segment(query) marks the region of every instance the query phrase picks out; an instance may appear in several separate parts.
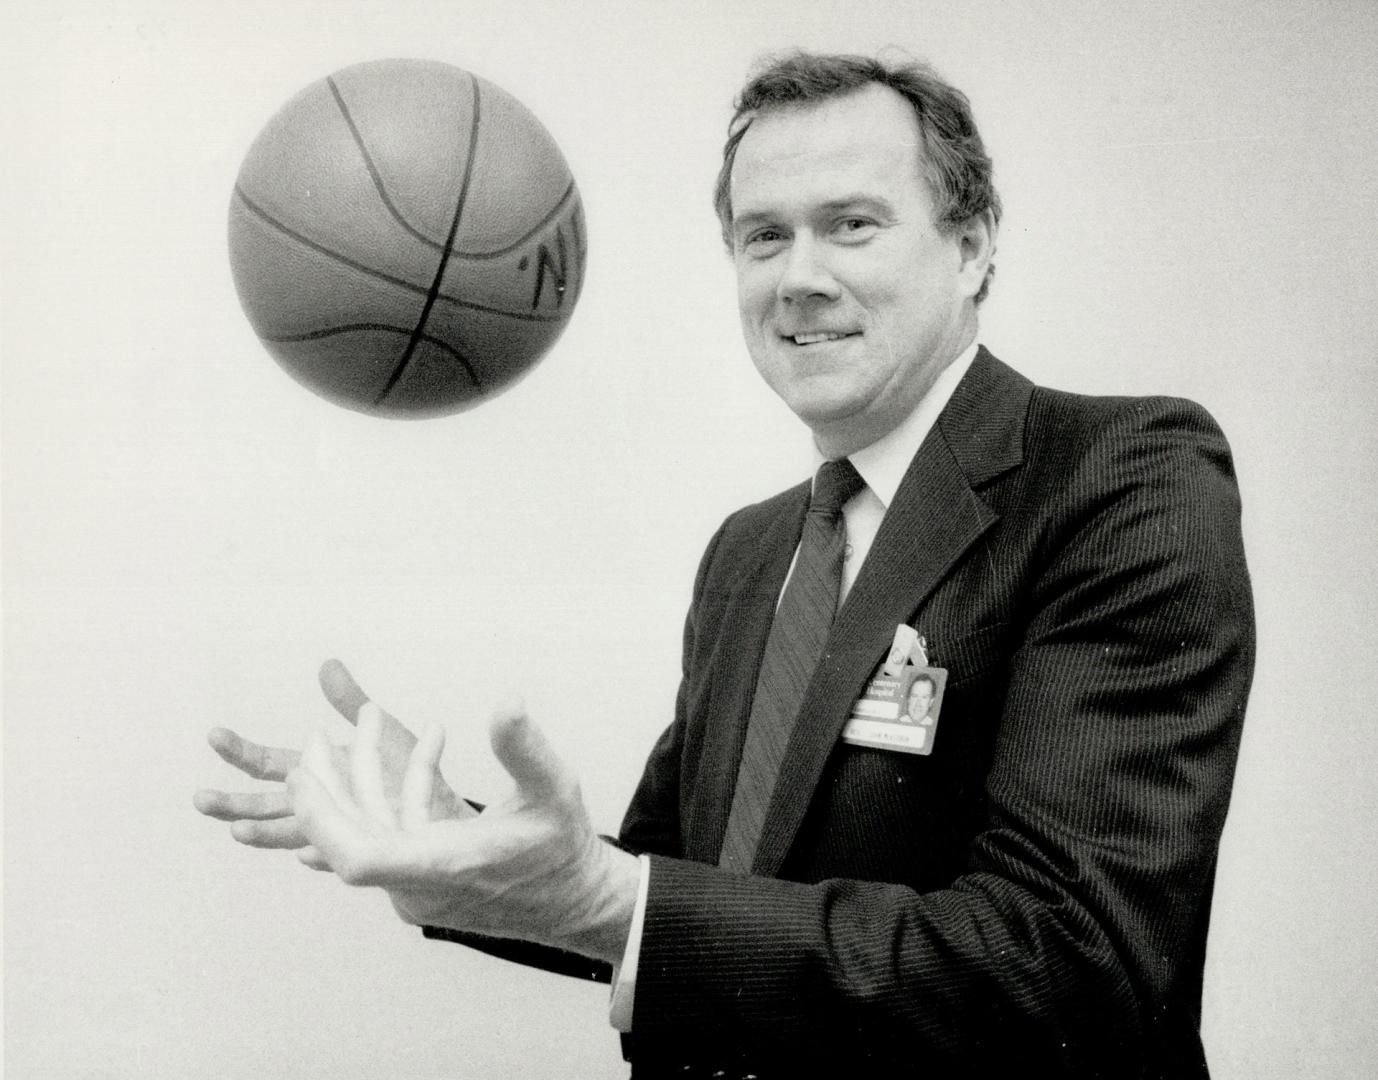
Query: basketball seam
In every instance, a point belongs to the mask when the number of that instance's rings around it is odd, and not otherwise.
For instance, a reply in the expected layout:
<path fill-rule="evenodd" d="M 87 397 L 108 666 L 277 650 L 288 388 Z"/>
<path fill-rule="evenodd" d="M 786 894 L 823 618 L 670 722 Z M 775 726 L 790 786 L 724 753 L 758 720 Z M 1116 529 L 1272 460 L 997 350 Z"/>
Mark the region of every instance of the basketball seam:
<path fill-rule="evenodd" d="M 277 219 L 253 201 L 240 186 L 236 185 L 235 193 L 252 213 L 278 232 L 322 255 L 348 266 L 359 272 L 419 294 L 426 295 L 429 291 L 421 286 L 358 262 L 346 255 L 326 247 L 298 232 Z M 524 321 L 541 322 L 561 322 L 566 316 L 552 316 L 510 311 L 504 309 L 463 300 L 441 291 L 438 298 L 468 309 Z"/>
<path fill-rule="evenodd" d="M 410 341 L 381 392 L 375 398 L 374 405 L 381 404 L 402 377 L 423 334 L 425 326 L 439 294 L 454 240 L 457 234 L 473 173 L 481 113 L 481 94 L 477 79 L 471 73 L 472 101 L 469 148 L 462 181 L 446 242 L 438 263 L 434 278 Z M 482 382 L 475 379 L 477 389 L 482 389 Z"/>
<path fill-rule="evenodd" d="M 292 343 L 316 340 L 354 331 L 375 330 L 409 336 L 414 332 L 408 328 L 378 323 L 355 323 L 293 335 L 263 336 L 262 341 L 274 343 Z M 479 382 L 477 375 L 470 361 L 454 347 L 439 339 L 427 334 L 422 334 L 422 340 L 450 354 L 463 368 L 472 381 L 478 386 Z"/>
<path fill-rule="evenodd" d="M 388 193 L 384 180 L 348 107 L 338 86 L 332 76 L 327 82 L 382 202 L 387 210 L 404 230 L 423 243 L 437 250 L 444 250 L 442 246 L 410 223 Z M 517 239 L 501 248 L 488 251 L 451 250 L 451 254 L 478 260 L 498 258 L 515 250 L 548 225 L 568 202 L 576 188 L 572 177 L 564 192 L 546 215 Z M 475 82 L 475 108 L 477 108 L 477 86 Z M 470 145 L 470 156 L 475 152 L 476 146 Z"/>
<path fill-rule="evenodd" d="M 543 218 L 520 237 L 502 248 L 489 251 L 471 251 L 457 250 L 451 253 L 463 258 L 477 260 L 485 260 L 497 258 L 508 254 L 525 244 L 535 235 L 550 224 L 570 201 L 575 191 L 574 182 L 572 178 L 565 191 L 557 202 Z"/>
<path fill-rule="evenodd" d="M 404 216 L 390 198 L 380 174 L 345 101 L 333 77 L 328 77 L 327 83 L 377 191 L 387 210 L 406 231 L 423 243 L 437 250 L 442 250 L 441 245 L 413 226 Z"/>

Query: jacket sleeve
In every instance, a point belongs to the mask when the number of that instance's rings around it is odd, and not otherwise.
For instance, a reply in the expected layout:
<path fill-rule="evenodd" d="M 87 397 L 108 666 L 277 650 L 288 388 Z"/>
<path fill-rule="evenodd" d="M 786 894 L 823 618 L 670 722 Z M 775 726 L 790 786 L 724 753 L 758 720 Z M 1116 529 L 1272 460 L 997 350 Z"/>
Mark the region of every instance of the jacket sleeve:
<path fill-rule="evenodd" d="M 1253 656 L 1252 605 L 1240 534 L 1237 490 L 1224 438 L 1204 411 L 1185 402 L 1126 402 L 1058 468 L 1061 478 L 1024 592 L 1027 616 L 1009 661 L 1007 689 L 986 786 L 986 818 L 970 845 L 965 870 L 944 888 L 926 892 L 877 881 L 833 879 L 809 883 L 732 875 L 706 864 L 654 857 L 633 1024 L 634 1052 L 696 1061 L 703 1033 L 712 1031 L 716 1054 L 740 1061 L 897 1061 L 970 1075 L 1134 1076 L 1148 1059 L 1191 1058 L 1190 1049 L 1151 1046 L 1199 1003 L 1199 963 L 1216 852 L 1228 801 Z"/>

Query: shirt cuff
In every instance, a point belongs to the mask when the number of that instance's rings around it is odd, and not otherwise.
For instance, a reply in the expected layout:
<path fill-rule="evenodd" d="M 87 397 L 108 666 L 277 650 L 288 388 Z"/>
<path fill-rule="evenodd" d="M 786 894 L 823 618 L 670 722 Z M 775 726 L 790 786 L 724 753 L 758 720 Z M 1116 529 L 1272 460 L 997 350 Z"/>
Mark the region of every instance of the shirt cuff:
<path fill-rule="evenodd" d="M 632 1026 L 635 986 L 639 956 L 649 892 L 650 858 L 644 854 L 639 856 L 640 869 L 638 891 L 633 916 L 622 961 L 613 971 L 610 1013 L 610 1022 L 613 1028 L 622 1033 L 630 1033 Z"/>

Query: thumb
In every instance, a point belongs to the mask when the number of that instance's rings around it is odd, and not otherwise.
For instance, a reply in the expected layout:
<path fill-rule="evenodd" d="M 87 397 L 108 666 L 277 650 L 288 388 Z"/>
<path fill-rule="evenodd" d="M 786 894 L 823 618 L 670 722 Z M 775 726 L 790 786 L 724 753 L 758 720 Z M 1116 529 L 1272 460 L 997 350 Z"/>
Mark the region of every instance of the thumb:
<path fill-rule="evenodd" d="M 566 769 L 539 728 L 527 715 L 524 702 L 516 696 L 504 700 L 494 712 L 490 726 L 490 740 L 494 754 L 515 782 L 522 793 L 538 801 L 550 801 L 558 797 L 567 780 Z"/>
<path fill-rule="evenodd" d="M 318 673 L 318 680 L 322 690 L 327 699 L 340 715 L 352 724 L 356 723 L 359 709 L 370 700 L 354 679 L 346 667 L 337 659 L 329 659 L 323 663 Z"/>

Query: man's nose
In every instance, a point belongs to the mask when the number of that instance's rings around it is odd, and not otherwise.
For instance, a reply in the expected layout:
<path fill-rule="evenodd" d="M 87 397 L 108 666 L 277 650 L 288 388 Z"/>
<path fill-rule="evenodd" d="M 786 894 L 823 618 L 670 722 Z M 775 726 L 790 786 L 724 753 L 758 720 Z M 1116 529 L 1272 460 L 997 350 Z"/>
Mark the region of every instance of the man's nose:
<path fill-rule="evenodd" d="M 805 234 L 796 234 L 785 256 L 784 268 L 778 286 L 778 298 L 788 301 L 802 301 L 810 299 L 838 299 L 840 288 L 829 267 L 825 248 L 817 239 Z"/>

